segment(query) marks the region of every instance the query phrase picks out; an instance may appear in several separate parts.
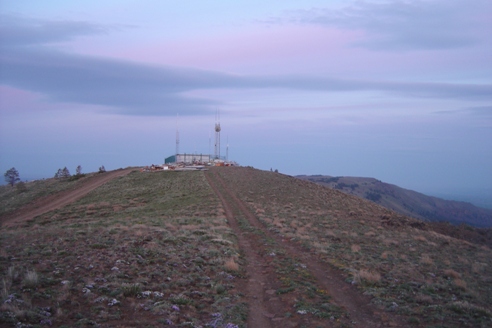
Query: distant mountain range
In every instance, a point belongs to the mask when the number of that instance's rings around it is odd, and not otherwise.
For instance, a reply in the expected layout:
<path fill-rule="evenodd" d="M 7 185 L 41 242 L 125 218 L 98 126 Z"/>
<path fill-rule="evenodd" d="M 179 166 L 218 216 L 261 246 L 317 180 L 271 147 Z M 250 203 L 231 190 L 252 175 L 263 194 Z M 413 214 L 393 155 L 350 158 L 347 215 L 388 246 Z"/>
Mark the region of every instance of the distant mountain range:
<path fill-rule="evenodd" d="M 319 175 L 299 175 L 297 178 L 314 182 L 321 185 L 363 198 L 370 200 L 382 206 L 402 214 L 426 221 L 436 222 L 443 221 L 449 222 L 453 224 L 466 224 L 477 227 L 492 227 L 492 209 L 487 209 L 475 206 L 467 202 L 445 200 L 440 198 L 429 196 L 391 184 L 385 183 L 373 178 L 353 177 L 335 177 Z"/>

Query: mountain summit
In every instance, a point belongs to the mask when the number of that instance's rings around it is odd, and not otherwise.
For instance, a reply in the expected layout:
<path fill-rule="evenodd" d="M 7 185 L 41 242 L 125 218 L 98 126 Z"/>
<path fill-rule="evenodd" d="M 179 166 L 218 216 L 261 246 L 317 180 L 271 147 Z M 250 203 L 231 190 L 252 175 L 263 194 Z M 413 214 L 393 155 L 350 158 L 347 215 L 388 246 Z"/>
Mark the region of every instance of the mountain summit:
<path fill-rule="evenodd" d="M 261 327 L 427 327 L 432 326 L 487 327 L 492 321 L 492 257 L 490 238 L 479 238 L 485 229 L 447 225 L 445 229 L 438 225 L 402 215 L 368 200 L 282 174 L 245 167 L 213 167 L 206 171 L 143 171 L 132 169 L 90 174 L 79 179 L 51 179 L 26 183 L 26 190 L 21 192 L 6 186 L 0 187 L 0 238 L 2 245 L 0 256 L 0 273 L 3 284 L 0 325 L 10 327 L 41 325 L 64 326 L 139 327 L 144 326 Z"/>

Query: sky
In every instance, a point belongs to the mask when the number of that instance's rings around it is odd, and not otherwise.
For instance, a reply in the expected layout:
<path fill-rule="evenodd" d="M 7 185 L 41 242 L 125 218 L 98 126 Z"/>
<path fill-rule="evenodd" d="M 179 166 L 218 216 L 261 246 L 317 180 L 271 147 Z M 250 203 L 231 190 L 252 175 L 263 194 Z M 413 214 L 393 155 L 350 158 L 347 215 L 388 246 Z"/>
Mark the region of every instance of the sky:
<path fill-rule="evenodd" d="M 221 153 L 242 165 L 294 175 L 313 174 L 372 177 L 412 190 L 492 206 L 492 27 L 492 0 L 337 1 L 293 0 L 271 1 L 171 1 L 131 0 L 75 1 L 0 0 L 0 172 L 15 166 L 23 180 L 52 177 L 59 168 L 67 167 L 73 174 L 79 164 L 84 172 L 94 172 L 103 164 L 108 170 L 122 167 L 161 164 L 165 158 L 175 153 L 177 128 L 180 136 L 180 153 L 213 153 L 215 114 L 220 111 Z"/>

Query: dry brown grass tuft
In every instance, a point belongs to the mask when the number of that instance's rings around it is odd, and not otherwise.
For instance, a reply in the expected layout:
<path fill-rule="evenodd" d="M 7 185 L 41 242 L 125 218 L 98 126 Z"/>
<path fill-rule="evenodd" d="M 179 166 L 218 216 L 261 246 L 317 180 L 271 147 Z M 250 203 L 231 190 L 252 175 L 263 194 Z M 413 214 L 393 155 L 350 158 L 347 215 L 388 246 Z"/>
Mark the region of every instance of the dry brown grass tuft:
<path fill-rule="evenodd" d="M 172 232 L 176 232 L 178 229 L 179 228 L 175 225 L 170 223 L 165 223 L 165 226 L 168 231 Z"/>
<path fill-rule="evenodd" d="M 385 251 L 381 254 L 381 258 L 383 259 L 387 259 L 389 254 L 391 253 L 387 251 Z"/>
<path fill-rule="evenodd" d="M 336 237 L 336 235 L 333 231 L 329 230 L 327 231 L 326 232 L 326 236 L 329 237 Z"/>
<path fill-rule="evenodd" d="M 360 284 L 360 283 L 377 284 L 381 279 L 381 275 L 377 272 L 373 272 L 366 270 L 359 270 L 355 275 L 355 281 Z"/>
<path fill-rule="evenodd" d="M 384 245 L 388 246 L 395 245 L 393 246 L 398 246 L 399 244 L 399 242 L 393 239 L 388 238 L 384 238 L 382 241 Z"/>
<path fill-rule="evenodd" d="M 472 265 L 472 272 L 478 274 L 484 271 L 487 266 L 487 264 L 486 263 L 474 262 Z"/>
<path fill-rule="evenodd" d="M 351 244 L 351 248 L 352 252 L 359 252 L 361 249 L 360 245 L 353 244 L 352 246 Z"/>
<path fill-rule="evenodd" d="M 283 227 L 283 223 L 286 221 L 278 218 L 274 218 L 273 223 L 273 225 L 279 228 L 282 228 Z"/>
<path fill-rule="evenodd" d="M 235 258 L 230 258 L 225 262 L 224 266 L 227 270 L 234 271 L 239 271 L 239 266 L 237 262 L 236 264 Z"/>
<path fill-rule="evenodd" d="M 430 295 L 418 294 L 415 298 L 418 303 L 428 304 L 432 304 L 432 297 Z"/>
<path fill-rule="evenodd" d="M 197 225 L 183 225 L 179 228 L 183 230 L 188 230 L 193 231 L 198 230 L 200 227 Z"/>
<path fill-rule="evenodd" d="M 420 263 L 427 265 L 432 265 L 434 262 L 430 256 L 426 254 L 423 254 L 420 260 Z"/>
<path fill-rule="evenodd" d="M 456 286 L 461 289 L 464 290 L 466 290 L 467 285 L 465 281 L 461 279 L 455 279 L 454 282 L 455 286 Z"/>
<path fill-rule="evenodd" d="M 325 254 L 328 253 L 326 249 L 326 244 L 318 242 L 313 242 L 313 246 L 317 251 L 317 252 Z"/>
<path fill-rule="evenodd" d="M 452 269 L 447 269 L 443 272 L 446 277 L 456 278 L 455 279 L 461 278 L 461 274 Z"/>

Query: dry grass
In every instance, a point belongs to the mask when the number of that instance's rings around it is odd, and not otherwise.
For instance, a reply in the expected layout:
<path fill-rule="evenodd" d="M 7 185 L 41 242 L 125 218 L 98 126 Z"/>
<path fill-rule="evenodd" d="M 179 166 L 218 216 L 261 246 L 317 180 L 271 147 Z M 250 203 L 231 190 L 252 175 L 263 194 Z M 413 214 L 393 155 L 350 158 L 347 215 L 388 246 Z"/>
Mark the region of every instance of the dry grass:
<path fill-rule="evenodd" d="M 38 285 L 39 279 L 37 272 L 34 270 L 28 270 L 25 275 L 24 278 L 23 282 L 23 286 L 27 288 L 34 288 Z"/>
<path fill-rule="evenodd" d="M 22 294 L 24 275 L 28 270 L 35 270 L 39 279 L 34 293 L 24 296 L 32 299 L 32 304 L 56 309 L 51 318 L 56 326 L 81 326 L 90 320 L 102 325 L 160 326 L 156 319 L 173 316 L 173 323 L 184 325 L 186 316 L 203 325 L 211 321 L 209 314 L 219 311 L 228 316 L 245 299 L 235 292 L 235 280 L 224 280 L 227 275 L 240 275 L 242 264 L 235 238 L 227 226 L 223 209 L 204 180 L 202 173 L 158 175 L 133 174 L 103 186 L 74 205 L 42 216 L 16 230 L 1 230 L 0 260 L 12 257 L 17 258 L 15 270 L 7 268 L 12 264 L 2 263 L 3 295 Z M 415 229 L 408 224 L 414 221 L 382 209 L 378 205 L 306 183 L 284 175 L 241 168 L 220 170 L 221 176 L 259 217 L 267 227 L 287 240 L 298 241 L 318 254 L 320 260 L 337 267 L 383 310 L 395 312 L 402 317 L 418 317 L 423 326 L 443 326 L 484 327 L 490 324 L 492 298 L 492 253 L 490 249 L 424 229 Z M 139 283 L 142 291 L 161 292 L 165 295 L 159 298 L 123 295 L 123 285 Z M 30 308 L 26 305 L 7 311 L 24 315 Z M 170 308 L 177 302 L 181 304 L 179 315 Z M 94 286 L 88 294 L 81 293 L 87 284 Z M 121 302 L 114 306 L 107 305 L 112 298 Z M 77 313 L 85 313 L 78 323 L 74 318 Z M 236 323 L 244 322 L 236 316 Z M 38 318 L 30 324 L 39 324 Z M 108 298 L 98 303 L 100 297 Z"/>
<path fill-rule="evenodd" d="M 359 252 L 361 249 L 360 245 L 353 244 L 352 246 L 351 244 L 351 248 L 352 252 Z"/>
<path fill-rule="evenodd" d="M 478 274 L 482 273 L 487 268 L 487 264 L 486 263 L 474 262 L 471 269 L 473 273 Z"/>
<path fill-rule="evenodd" d="M 381 279 L 381 275 L 377 272 L 373 272 L 366 270 L 360 270 L 355 274 L 354 279 L 358 284 L 366 284 L 373 285 L 379 283 Z"/>
<path fill-rule="evenodd" d="M 336 234 L 331 230 L 326 231 L 325 233 L 327 237 L 336 237 Z"/>
<path fill-rule="evenodd" d="M 461 274 L 460 274 L 456 271 L 452 269 L 447 269 L 443 272 L 446 277 L 456 278 L 455 279 L 461 278 Z"/>
<path fill-rule="evenodd" d="M 417 241 L 426 242 L 427 242 L 427 240 L 424 236 L 420 235 L 416 235 L 418 236 L 414 236 L 413 239 Z"/>
<path fill-rule="evenodd" d="M 430 265 L 434 264 L 434 262 L 430 256 L 426 254 L 423 254 L 420 260 L 420 263 L 426 265 Z"/>
<path fill-rule="evenodd" d="M 454 281 L 454 285 L 463 290 L 466 290 L 467 285 L 465 281 L 461 279 L 455 279 Z"/>
<path fill-rule="evenodd" d="M 399 242 L 396 240 L 389 238 L 383 238 L 382 241 L 383 244 L 387 246 L 395 246 L 399 245 Z"/>
<path fill-rule="evenodd" d="M 386 260 L 391 253 L 392 252 L 386 251 L 385 251 L 381 254 L 381 258 Z"/>
<path fill-rule="evenodd" d="M 433 299 L 430 295 L 418 294 L 415 298 L 417 302 L 425 304 L 432 304 L 433 300 Z"/>
<path fill-rule="evenodd" d="M 227 270 L 231 271 L 235 271 L 235 272 L 239 271 L 239 265 L 236 261 L 235 258 L 230 258 L 225 262 L 224 266 Z"/>

